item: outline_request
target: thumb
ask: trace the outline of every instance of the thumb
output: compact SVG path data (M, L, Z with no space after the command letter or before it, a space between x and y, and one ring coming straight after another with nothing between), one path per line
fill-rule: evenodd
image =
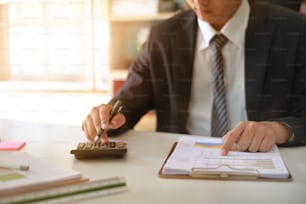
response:
M111 129L115 129L119 128L126 123L126 119L124 115L121 113L119 113L115 115L111 121L110 125L109 123Z

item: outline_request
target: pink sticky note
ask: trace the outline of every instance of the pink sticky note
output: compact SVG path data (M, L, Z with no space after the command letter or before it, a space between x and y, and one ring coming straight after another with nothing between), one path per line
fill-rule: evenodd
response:
M5 142L0 142L0 150L18 150L22 148L25 144L25 141L3 141Z

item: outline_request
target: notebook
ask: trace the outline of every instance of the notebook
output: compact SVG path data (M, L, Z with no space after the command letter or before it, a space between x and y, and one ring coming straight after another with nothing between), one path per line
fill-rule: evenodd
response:
M0 196L6 196L11 194L15 194L33 191L36 190L40 190L44 188L53 187L61 185L71 184L81 182L89 179L84 178L81 173L73 170L64 168L49 161L38 158L31 155L25 152L11 152L3 151L5 152L0 152L0 166L4 166L2 164L10 164L12 167L20 165L24 165L29 166L29 170L25 171L19 170L12 168L0 168Z
M275 145L267 152L258 152L254 153L248 152L241 152L234 148L229 152L227 156L220 156L220 150L222 142L221 138L215 138L196 136L182 136L172 149L159 172L159 176L166 178L202 178L225 179L263 179L290 180L291 176L281 156L277 146Z

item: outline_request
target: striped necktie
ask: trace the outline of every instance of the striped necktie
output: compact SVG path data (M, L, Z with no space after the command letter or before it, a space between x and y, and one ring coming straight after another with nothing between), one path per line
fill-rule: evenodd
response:
M211 135L215 137L222 137L229 129L228 121L228 117L226 105L226 98L224 80L224 69L222 53L222 49L228 40L224 35L220 34L216 34L209 43L212 48L213 52L213 71L212 69L213 75L213 106L212 110L211 131Z

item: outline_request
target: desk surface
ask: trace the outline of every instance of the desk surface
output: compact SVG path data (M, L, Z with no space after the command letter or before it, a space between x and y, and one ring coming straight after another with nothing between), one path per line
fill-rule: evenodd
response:
M117 176L124 176L127 181L128 191L123 193L84 201L75 202L88 204L97 202L110 203L153 204L172 203L176 204L197 203L221 204L228 203L246 203L250 204L254 203L285 204L306 204L306 147L284 148L280 148L280 152L293 177L293 181L289 182L236 181L204 180L166 179L159 178L157 173L174 142L182 135L164 133L148 132L130 131L119 138L128 142L128 151L126 157L120 160L103 160L81 161L74 159L74 156L70 154L70 150L75 148L78 142L86 141L85 137L79 127L20 122L14 121L0 120L0 136L2 140L26 140L27 144L21 151L25 151L34 156L46 159L61 166L79 171L92 180Z

